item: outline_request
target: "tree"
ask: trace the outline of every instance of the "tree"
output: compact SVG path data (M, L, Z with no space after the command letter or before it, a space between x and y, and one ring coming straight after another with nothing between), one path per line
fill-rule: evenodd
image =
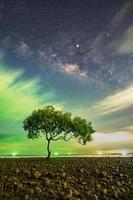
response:
M28 138L32 139L37 138L42 134L44 134L46 138L47 142L47 146L48 158L49 158L51 154L50 147L50 142L53 141L62 140L67 141L71 139L71 138L75 138L78 142L84 145L88 142L92 140L91 134L95 132L93 128L91 123L86 120L79 117L72 117L71 113L59 111L57 110L52 106L46 106L45 108L36 110L32 112L32 114L25 119L23 123L23 126L24 130L28 132Z

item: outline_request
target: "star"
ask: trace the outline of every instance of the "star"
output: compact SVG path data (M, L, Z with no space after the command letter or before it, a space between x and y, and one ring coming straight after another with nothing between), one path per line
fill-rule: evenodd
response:
M106 33L108 34L105 36L110 37L110 33Z
M114 73L110 70L107 71L112 75Z

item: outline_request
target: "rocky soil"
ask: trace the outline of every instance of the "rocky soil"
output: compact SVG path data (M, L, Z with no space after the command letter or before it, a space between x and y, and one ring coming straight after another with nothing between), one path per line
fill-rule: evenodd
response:
M133 200L133 158L53 158L49 160L42 158L30 158L24 159L0 159L0 199L3 200L25 200L55 200L53 199L62 200L112 200L116 199L123 200Z

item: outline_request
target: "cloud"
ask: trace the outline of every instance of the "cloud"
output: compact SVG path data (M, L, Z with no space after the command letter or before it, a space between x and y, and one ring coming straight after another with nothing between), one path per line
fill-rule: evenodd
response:
M88 145L91 145L97 152L98 153L100 151L104 153L123 153L127 153L132 151L133 141L133 135L132 133L127 131L121 131L123 130L119 131L118 131L110 133L98 132L93 135L93 141Z
M115 25L119 25L122 20L128 13L132 8L133 6L133 1L132 0L128 0L121 8L112 21L112 25L114 26Z
M118 45L116 49L116 54L128 54L133 53L133 25L131 25L124 34L124 35L117 45Z
M119 55L129 54L133 52L133 25L130 25L129 28L127 28L122 37L119 37L119 39L114 40L109 44L108 44L106 49L112 51L110 52L114 52L113 54ZM132 11L133 5L133 0L128 0L124 2L124 4L119 11L120 12L117 12L111 23L112 30L116 30L117 32L118 27L126 16L131 16L129 15Z
M113 94L109 96L108 96L101 101L97 103L93 106L92 105L91 112L93 112L93 114L98 115L105 115L116 112L132 107L133 107L133 85L131 85L126 88L122 90L117 91Z
M0 120L19 120L25 116L29 111L41 105L39 98L36 95L37 85L36 81L25 81L25 83L21 82L17 83L14 82L24 73L21 71L15 71L7 70L7 71L0 68L0 79L1 83L0 92L0 102L1 100L0 113L1 113Z
M124 131L118 131L116 132L110 133L106 133L98 132L93 135L94 144L95 143L100 143L104 144L102 143L107 143L111 144L112 143L125 142L132 138L133 140L133 135L128 132Z
M77 146L77 152L86 154L98 154L102 155L103 154L120 153L124 154L132 152L133 148L133 134L127 131L118 131L114 132L97 132L93 134L93 139L91 142L84 146L80 146L80 144L75 144L75 149Z
M122 129L130 132L133 133L133 125L129 126L126 127Z
M10 126L11 122L17 122L21 120L21 121L33 110L48 104L55 100L53 100L55 96L54 92L50 91L51 92L45 92L41 95L39 94L40 88L39 80L38 78L30 80L26 80L23 75L25 73L21 70L10 70L1 65L0 66L0 113L0 117L1 125L5 123L9 122L8 126ZM59 107L59 104L56 106Z

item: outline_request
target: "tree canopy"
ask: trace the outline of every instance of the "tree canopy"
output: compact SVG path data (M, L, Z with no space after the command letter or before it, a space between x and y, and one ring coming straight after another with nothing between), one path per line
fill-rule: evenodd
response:
M42 134L44 134L48 142L47 149L48 153L48 157L50 157L51 152L49 148L51 140L52 141L62 140L67 141L71 139L71 138L75 138L78 142L84 145L88 142L92 140L92 133L94 133L95 132L92 126L92 123L87 121L86 119L82 119L81 117L73 117L71 113L65 112L64 112L57 110L52 106L47 106L42 109L39 109L32 112L30 116L29 116L24 120L23 125L24 130L28 132L28 138L32 139L37 138Z

